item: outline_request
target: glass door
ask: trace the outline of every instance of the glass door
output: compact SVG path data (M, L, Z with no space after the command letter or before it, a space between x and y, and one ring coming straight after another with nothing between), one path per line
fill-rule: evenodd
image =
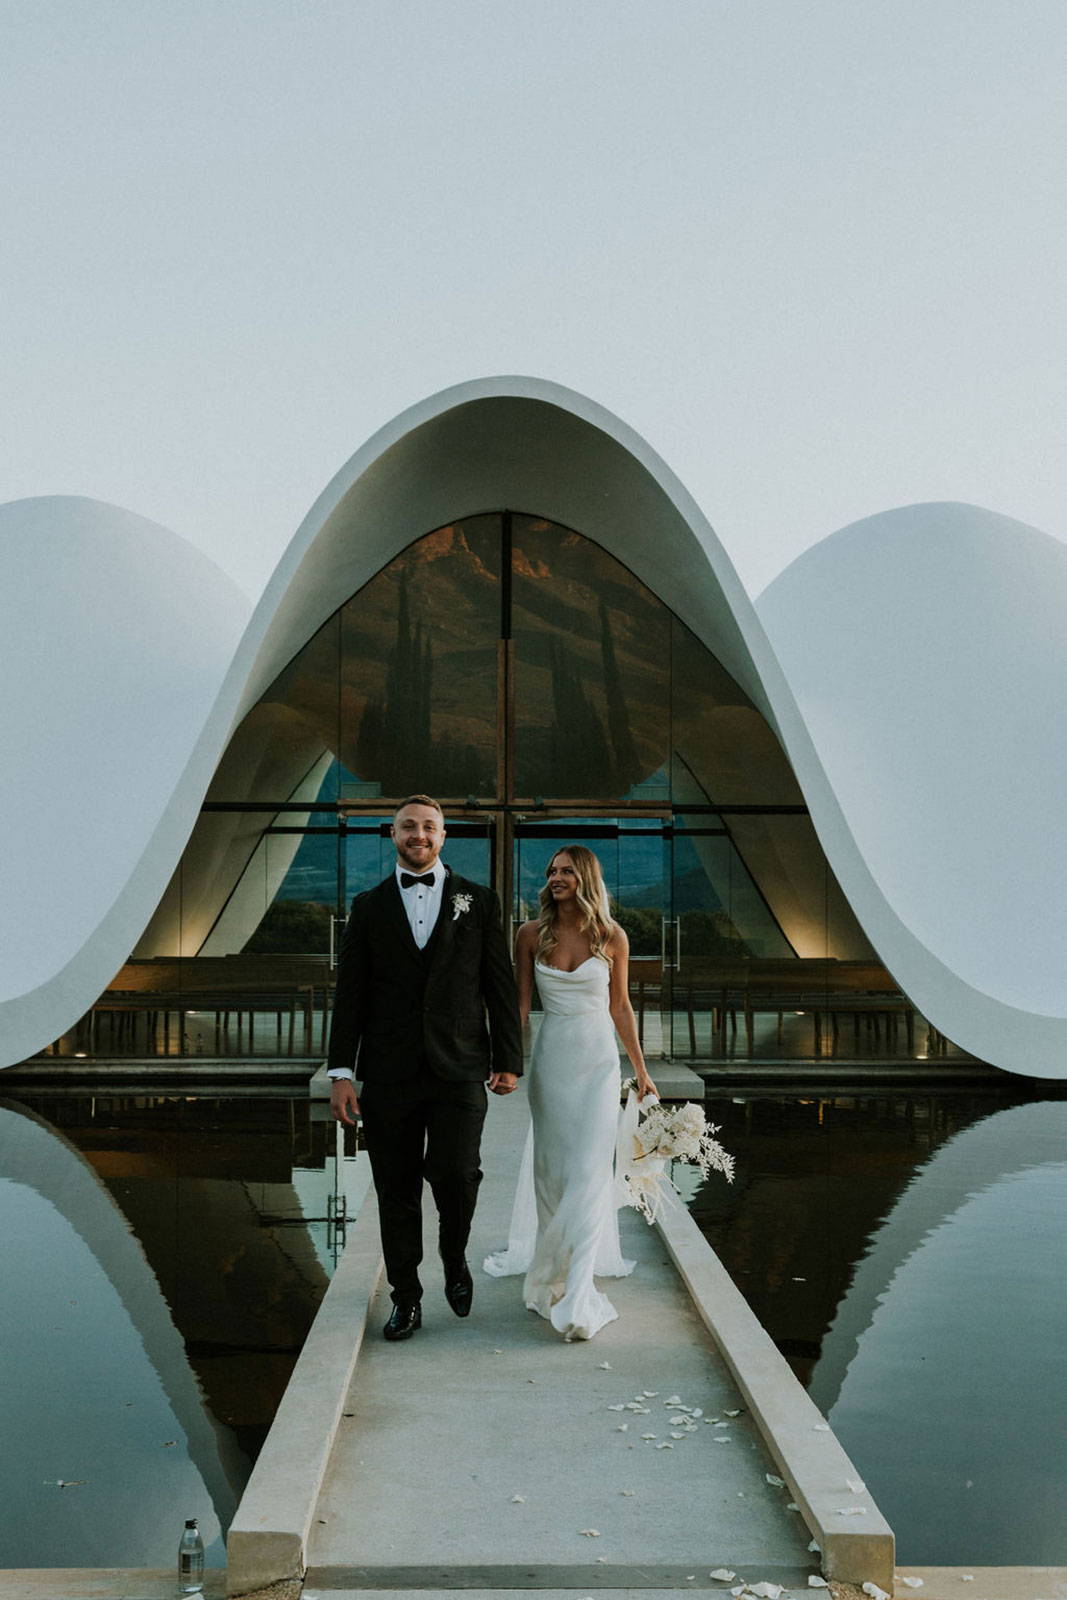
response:
M599 857L616 919L626 931L630 942L630 993L644 1050L650 1061L670 1055L670 983L674 932L670 914L671 885L669 824L666 815L591 816L587 813L555 811L551 816L520 816L513 824L513 885L512 908L515 928L538 915L539 895L551 857L568 844L584 844Z
M722 1059L740 1053L797 1053L804 1028L811 1029L811 1018L802 1014L802 1028L793 1021L798 985L796 953L738 849L737 839L722 815L708 809L675 815L672 831L672 884L673 938L669 945L671 985L671 1053L678 1060Z

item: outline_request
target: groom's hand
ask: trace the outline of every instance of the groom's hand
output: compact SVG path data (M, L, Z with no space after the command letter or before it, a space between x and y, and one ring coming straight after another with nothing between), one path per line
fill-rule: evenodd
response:
M489 1091L496 1094L505 1095L511 1093L517 1088L518 1080L517 1076L508 1072L492 1072L488 1080Z
M356 1118L359 1114L359 1105L353 1081L349 1079L335 1078L332 1082L330 1098L331 1113L334 1119L343 1124L354 1126Z

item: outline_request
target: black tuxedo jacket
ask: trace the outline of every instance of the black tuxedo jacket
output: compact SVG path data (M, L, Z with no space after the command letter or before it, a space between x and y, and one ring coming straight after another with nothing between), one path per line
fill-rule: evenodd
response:
M499 902L493 892L449 872L435 929L425 949L420 952L413 937L395 874L354 900L341 944L327 1068L350 1068L361 1082L397 1081L412 1076L425 1066L446 1081L483 1081L491 1070L522 1074L522 1046L515 979L503 935Z

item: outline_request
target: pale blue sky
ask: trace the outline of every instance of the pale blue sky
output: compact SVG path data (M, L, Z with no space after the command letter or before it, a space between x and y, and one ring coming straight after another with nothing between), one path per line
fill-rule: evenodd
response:
M458 0L180 0L9 0L3 11L0 338L3 433L0 498L75 492L117 502L191 538L256 593L318 491L362 441L404 407L455 381L515 371L567 384L612 409L649 440L697 498L754 593L805 546L853 519L912 500L973 500L1067 538L1065 306L1067 6L1054 0Z

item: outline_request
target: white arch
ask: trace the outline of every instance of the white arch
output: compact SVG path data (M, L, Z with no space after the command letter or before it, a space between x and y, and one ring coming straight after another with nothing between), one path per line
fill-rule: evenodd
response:
M924 795L897 793L887 808L878 765L868 784L841 781L841 738L833 739L835 695L842 690L853 728L865 709L834 670L889 672L894 660L879 636L867 661L861 645L839 663L829 636L806 648L814 631L834 628L801 608L813 585L778 581L759 604L765 627L701 510L654 451L604 408L556 385L525 378L499 378L459 385L411 408L368 441L325 489L296 533L237 644L232 637L240 605L217 603L184 646L180 667L209 678L205 665L230 657L215 695L196 698L200 730L190 739L188 714L172 747L185 755L178 774L165 762L170 798L156 785L139 820L144 848L79 897L79 927L92 929L62 967L40 951L32 984L9 981L0 1011L4 1064L20 1058L63 1030L92 1002L137 940L185 843L210 776L234 727L280 669L329 614L416 536L447 521L510 504L581 529L631 568L719 657L776 727L795 770L828 857L875 948L918 1005L953 1039L1010 1071L1067 1076L1067 996L1062 986L1035 999L1026 986L1029 953L1055 935L1059 922L1032 878L1020 879L1010 927L1035 930L1023 949L1003 949L999 984L976 986L947 911L937 942L901 914L924 893L951 905L962 861L979 882L985 839L956 858L952 877L880 848L890 829L904 830L920 816ZM979 630L989 607L1006 603L1000 582L1019 525L971 507L924 508L928 525L942 531L944 586L972 545L975 521L984 519L987 546L1006 554L979 571L964 598L962 621ZM911 725L933 726L951 705L956 717L944 760L952 770L975 771L985 736L973 662L961 657L952 678L907 684ZM140 679L149 716L158 728L167 709L160 682L129 649L128 669ZM37 705L57 751L77 753L83 734L53 708ZM1067 551L1057 561L1046 549L1041 576L1050 607L1067 597ZM1012 588L997 650L1026 627L1024 580ZM27 588L36 605L51 588L48 549L42 551ZM1044 681L1061 704L1065 688L1062 651L1050 649ZM1029 768L1030 792L1060 777L1059 756ZM130 739L115 748L116 785L136 766ZM15 520L44 505L57 518L74 503L50 501L6 508ZM833 588L838 540L818 548L827 560L818 577ZM20 830L17 805L0 808L8 841ZM1031 855L1049 844L1043 811L1030 844ZM985 682L1005 663L988 651L981 662ZM1007 761L1015 751L1009 719L999 730ZM183 594L173 607L188 620L197 609ZM808 574L804 557L784 577ZM996 917L986 917L991 947L996 940ZM58 912L61 896L51 879L47 887ZM116 522L129 514L98 507ZM800 685L796 695L779 658Z

